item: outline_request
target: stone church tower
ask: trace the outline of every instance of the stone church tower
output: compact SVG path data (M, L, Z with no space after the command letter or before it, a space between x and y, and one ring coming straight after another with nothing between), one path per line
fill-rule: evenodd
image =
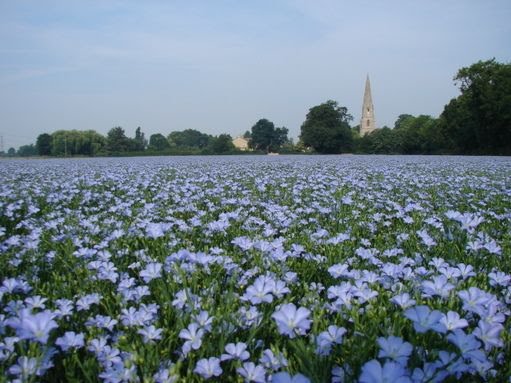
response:
M364 136L366 134L373 132L376 128L375 118L374 113L374 108L372 100L370 84L369 76L367 76L366 80L364 96L363 102L361 119L360 124L360 136Z

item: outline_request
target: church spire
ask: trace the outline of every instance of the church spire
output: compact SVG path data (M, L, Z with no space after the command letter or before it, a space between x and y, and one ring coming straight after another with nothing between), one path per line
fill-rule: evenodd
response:
M375 119L374 114L374 108L372 100L370 84L369 75L367 75L363 102L361 119L360 126L360 135L363 136L366 134L370 133L376 129Z

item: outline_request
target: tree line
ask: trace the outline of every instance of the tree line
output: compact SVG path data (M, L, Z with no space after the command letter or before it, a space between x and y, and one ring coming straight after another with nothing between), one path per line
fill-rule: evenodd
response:
M315 152L324 154L345 153L389 154L454 154L511 155L511 64L499 63L493 60L480 61L468 67L461 68L453 79L461 94L450 100L438 118L427 115L414 116L409 114L399 115L392 128L385 126L361 137L359 126L350 127L350 123L353 119L346 108L331 100L310 108L301 127L299 140L296 146L288 136L288 129L284 127L275 127L274 123L264 118L259 120L244 135L251 149L263 153L277 152L286 153ZM193 129L172 132L166 136L160 133L152 134L147 141L140 127L136 129L134 137L127 137L123 127L113 127L105 137L95 131L61 130L51 133L43 133L38 136L35 145L23 145L17 150L9 148L8 155L76 156L159 154L227 154L238 153L229 134L209 135Z
M43 133L38 136L34 148L36 154L43 156L91 156L124 155L178 154L227 154L235 151L231 135L223 134L216 136L206 134L193 129L172 132L166 137L160 133L153 134L147 139L139 126L136 130L134 137L128 137L124 129L118 126L113 128L104 136L95 131L60 130L51 134Z
M173 155L208 154L238 154L242 152L234 146L232 137L228 134L212 135L206 134L194 129L188 129L181 131L174 131L166 136L160 133L153 134L147 139L139 126L136 130L134 137L128 137L124 129L118 126L113 128L104 136L93 130L82 131L78 130L59 130L52 133L43 133L38 136L35 144L21 146L16 153L14 148L9 149L7 156L53 156L57 157L78 156L105 156L128 155L159 155L164 154ZM286 151L290 152L294 150L292 140L288 139L288 129L284 127L276 128L272 122L266 119L261 119L243 136L248 140L250 149L257 152Z
M352 119L346 108L331 100L310 109L305 121L302 125L300 139L302 144L320 153L340 153L344 152L382 154L459 154L482 155L511 155L511 64L498 63L494 59L486 61L480 61L468 67L461 68L453 79L459 87L461 94L448 103L438 118L427 115L414 116L407 114L400 115L394 124L393 128L383 127L361 137L359 133L360 126L350 127L349 123Z

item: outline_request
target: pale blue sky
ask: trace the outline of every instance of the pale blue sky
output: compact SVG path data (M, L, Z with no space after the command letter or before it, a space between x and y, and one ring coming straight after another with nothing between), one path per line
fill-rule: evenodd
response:
M359 122L366 73L370 74L377 124L392 126L398 115L405 113L439 115L447 102L459 92L451 80L460 67L493 57L502 62L511 62L511 0L411 1L269 0L250 1L218 0L200 1L0 0L0 133L4 140L4 149L34 142L38 134L63 129L94 129L104 134L113 126L122 126L131 137L138 125L147 135L191 128L211 134L228 133L234 137L249 129L261 117L288 128L292 137L296 138L309 108L330 99L336 100L354 116L353 126Z

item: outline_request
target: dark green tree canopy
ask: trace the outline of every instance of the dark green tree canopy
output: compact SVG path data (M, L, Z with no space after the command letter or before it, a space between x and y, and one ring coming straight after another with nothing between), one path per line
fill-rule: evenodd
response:
M352 136L349 123L352 119L346 107L340 107L336 101L329 100L317 106L312 107L309 111L304 122L301 127L301 133L300 138L304 145L311 147L316 151L320 153L338 153L350 151L352 148Z
M52 143L52 138L50 134L45 133L38 135L36 142L36 147L37 151L40 156L47 156L51 155Z
M232 141L232 137L228 134L220 134L219 136L211 138L209 146L210 152L214 154L223 154L233 152L235 149L234 145Z
M271 145L275 129L274 124L270 121L264 118L257 121L255 125L252 126L251 131L251 140L249 144L253 149L266 151L267 153L270 149L270 145Z
M38 154L37 149L33 144L28 144L30 145L23 145L19 147L17 154L22 157L27 157L34 156Z
M133 141L134 150L139 151L144 151L147 145L147 141L145 138L145 134L142 132L140 127L137 127L136 131L135 132L135 137Z
M452 147L452 151L457 153L480 154L511 154L511 63L503 64L492 60L480 61L468 67L461 68L453 80L459 85L461 95L449 102L441 115L440 125L443 133Z
M131 143L129 138L125 134L125 130L121 127L113 127L107 134L107 149L109 153L116 153L125 152L131 149Z
M162 134L158 133L155 134L151 134L149 142L149 147L151 150L162 151L170 148L170 145L167 139Z
M208 144L211 136L196 130L192 129L187 129L183 131L175 131L170 133L167 138L172 147L173 146L188 148L205 148Z
M267 152L278 151L280 147L288 141L288 129L284 127L279 128L275 128L274 123L264 118L257 121L255 125L251 129L250 139L249 144L251 148Z
M442 149L444 145L444 141L441 136L438 126L438 120L428 115L420 115L416 117L408 114L401 114L395 122L393 133L393 140L395 144L396 153L411 154L432 154L436 153Z

